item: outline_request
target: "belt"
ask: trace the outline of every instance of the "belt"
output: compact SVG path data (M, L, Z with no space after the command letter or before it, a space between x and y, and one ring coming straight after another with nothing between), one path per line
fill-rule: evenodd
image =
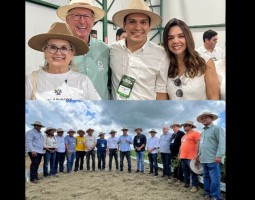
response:
M117 148L110 148L110 150L117 150Z

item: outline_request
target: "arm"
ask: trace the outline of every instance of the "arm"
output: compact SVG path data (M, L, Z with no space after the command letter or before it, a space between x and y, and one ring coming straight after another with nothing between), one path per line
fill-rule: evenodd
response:
M157 92L156 95L156 100L169 100L169 97L167 93L161 93Z
M219 163L221 162L221 158L225 155L225 141L226 137L225 132L221 127L218 127L217 133L216 133L218 137L217 140L218 138L218 146L216 155L215 162Z
M218 74L217 76L215 65L212 59L209 59L209 60L206 65L207 65L205 73L205 78L206 90L207 96L209 100L219 100L220 98L220 92L219 87Z

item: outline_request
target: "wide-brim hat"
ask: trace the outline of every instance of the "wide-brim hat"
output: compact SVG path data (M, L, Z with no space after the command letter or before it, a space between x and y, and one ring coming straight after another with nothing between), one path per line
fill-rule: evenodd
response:
M134 131L136 132L138 130L144 131L141 129L143 128L137 127L139 128L135 128Z
M109 134L113 133L117 133L117 130L116 132L113 128L109 133Z
M77 132L72 129L69 129L67 133L74 132L72 133L76 133Z
M48 33L39 34L34 36L29 39L28 44L31 48L35 49L35 50L43 52L44 51L43 47L46 45L46 41L50 39L60 39L68 41L74 46L75 50L74 56L75 55L81 55L86 54L89 50L88 46L84 41L79 38L75 36L73 36L73 34L69 27L66 23L56 22L52 24L48 32Z
M128 131L128 128L124 127L121 129L121 131L126 130Z
M54 130L55 133L56 129L52 127L47 127L45 131L43 132L47 133L51 130Z
M41 123L40 121L36 121L32 124L31 125L35 126L35 125L39 126L44 127Z
M58 133L59 132L63 132L65 131L61 128L59 128L55 131Z
M95 22L103 18L105 14L105 11L102 9L93 5L93 1L91 0L71 0L69 4L69 5L62 6L58 8L56 12L59 18L63 20L63 21L67 21L66 20L67 13L70 12L68 11L74 8L86 8L92 10L94 14L94 18Z
M190 162L190 167L193 172L197 174L202 174L203 173L203 169L202 165L198 160L194 159L193 158Z
M170 124L170 128L173 128L173 126L177 126L181 127L181 124L177 122L174 122L171 126Z
M155 129L150 129L149 133L153 133L151 132L156 133L157 133Z
M138 13L144 14L150 17L151 21L150 26L151 29L157 26L162 22L162 18L157 14L151 11L147 3L142 0L132 0L126 9L121 10L117 12L113 15L112 20L116 25L123 28L124 19L126 15Z
M219 118L218 117L217 115L210 112L204 111L206 112L204 112L200 115L197 117L197 121L201 123L202 123L202 117L207 116L211 116L213 120L213 121Z
M100 131L98 137L102 136L100 135L105 135L105 133L101 132Z
M195 128L197 127L195 126L193 121L187 121L184 123L180 125L182 126L187 125L191 125L194 129Z
M81 129L77 131L78 134L81 133L85 134L85 131Z
M86 133L90 132L90 131L94 132L94 129L90 128L89 127L86 131Z

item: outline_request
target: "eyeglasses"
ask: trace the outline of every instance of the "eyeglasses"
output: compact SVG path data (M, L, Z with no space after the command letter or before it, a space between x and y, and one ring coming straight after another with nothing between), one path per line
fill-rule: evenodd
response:
M54 45L46 45L45 49L46 48L47 48L49 53L54 54L55 54L59 49L61 53L65 55L69 53L70 49L71 50L73 49L70 47L63 46L59 48Z
M183 95L183 91L180 89L179 88L176 92L176 96L178 97L182 97ZM181 82L180 78L178 78L174 80L174 84L179 87L181 84Z
M89 21L93 19L94 15L90 14L83 14L85 15L77 14L70 14L68 15L73 17L71 18L76 21L80 20L82 17L83 17L85 21Z

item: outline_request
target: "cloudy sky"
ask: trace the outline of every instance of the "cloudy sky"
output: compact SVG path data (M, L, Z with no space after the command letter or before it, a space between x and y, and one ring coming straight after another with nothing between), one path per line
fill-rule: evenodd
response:
M219 118L213 123L225 128L225 101L185 101L181 100L177 101L74 101L70 102L62 101L32 101L26 100L26 131L30 130L34 126L30 125L35 121L39 121L46 127L62 128L67 131L71 128L76 131L80 129L86 130L91 127L95 130L94 135L97 136L100 131L106 133L106 139L110 136L109 131L114 128L117 132L117 136L123 135L121 129L126 126L129 130L128 134L135 135L134 128L139 127L143 128L143 134L149 136L148 131L153 127L158 133L159 137L162 133L162 125L170 125L174 122L184 123L188 120L193 121L197 127L196 130L201 132L203 125L195 120L203 111L209 111L219 116ZM44 132L45 128L40 129Z

